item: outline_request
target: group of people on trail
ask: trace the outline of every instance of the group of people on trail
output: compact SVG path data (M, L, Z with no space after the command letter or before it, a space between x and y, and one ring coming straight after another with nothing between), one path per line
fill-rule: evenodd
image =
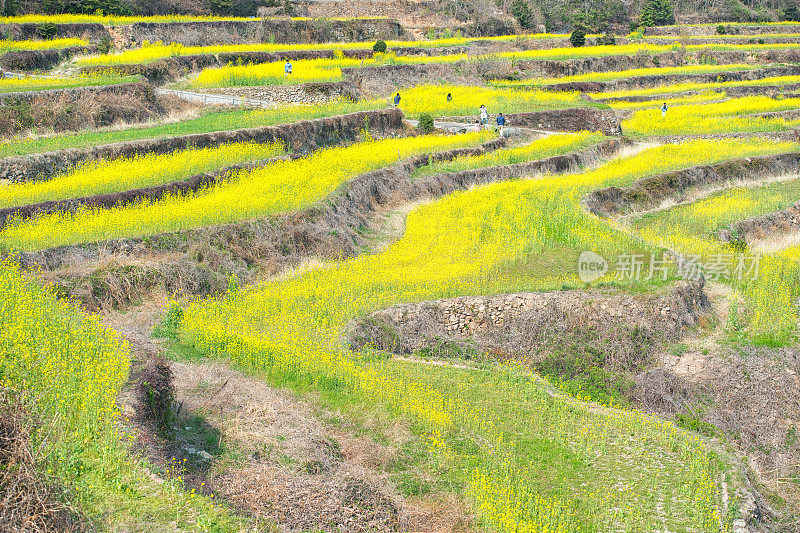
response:
M485 128L489 128L489 116L488 111L485 105L481 105L479 112L479 121L475 121L478 126L478 130ZM504 136L504 131L506 122L506 118L504 117L503 113L499 113L495 119L497 126L497 130L500 136Z
M489 114L485 105L481 105L479 109L479 120L475 120L476 131L489 128ZM503 113L499 113L496 118L497 130L500 136L504 136L505 132L506 118ZM393 98L392 101L394 107L399 107L401 96L398 91ZM446 102L451 102L453 98L451 93L447 93L446 98Z

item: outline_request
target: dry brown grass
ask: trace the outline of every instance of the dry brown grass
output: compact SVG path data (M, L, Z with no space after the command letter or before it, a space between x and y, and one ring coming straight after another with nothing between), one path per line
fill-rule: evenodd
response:
M76 97L73 93L65 92L58 95L38 95L29 102L23 101L9 105L2 106L3 113L0 113L0 135L11 136L33 130L40 132L55 132L76 131L89 128L101 128L124 124L139 123L159 117L165 112L156 100L139 93L119 93L86 91Z
M57 484L50 480L38 469L43 457L44 444L36 445L32 436L36 431L40 441L47 441L41 434L47 428L37 427L29 411L23 406L19 394L6 388L0 388L0 531L19 532L64 532L92 530L90 524L82 519L73 507L66 503L65 493Z

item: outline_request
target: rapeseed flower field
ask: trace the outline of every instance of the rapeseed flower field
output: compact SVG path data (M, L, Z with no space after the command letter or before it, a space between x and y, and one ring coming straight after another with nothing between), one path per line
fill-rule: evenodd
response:
M684 528L723 532L718 480L725 463L702 440L664 422L634 412L590 409L579 401L554 396L549 387L520 368L510 367L504 372L473 372L375 359L354 360L341 344L340 332L348 320L392 304L450 297L465 294L488 294L582 286L573 265L580 250L589 248L611 259L617 254L651 246L620 231L582 210L579 199L586 192L602 186L625 186L637 178L686 166L787 149L755 141L697 141L659 147L576 174L494 184L451 195L411 212L404 236L380 254L348 260L287 279L263 284L223 299L199 301L186 308L180 338L202 353L227 360L276 380L297 379L323 387L334 385L357 401L386 406L391 411L420 420L430 438L431 453L455 470L465 485L482 524L492 529L583 531L587 528L637 530ZM605 462L616 454L595 453L617 448L625 442L635 450L631 461L642 466L641 476L627 469L624 483L609 482L630 466ZM453 431L474 444L469 460L454 448ZM520 275L520 265L550 259L547 269L533 269L538 275ZM644 511L654 504L670 510L659 516ZM577 488L568 480L584 476L587 482ZM587 475L588 469L604 475Z

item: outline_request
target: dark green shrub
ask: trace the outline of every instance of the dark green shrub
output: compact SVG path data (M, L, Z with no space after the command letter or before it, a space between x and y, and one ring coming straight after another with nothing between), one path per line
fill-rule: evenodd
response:
M434 127L434 119L432 115L428 113L424 113L420 115L419 120L418 126L421 131L425 133L429 133L433 131Z
M574 29L570 37L570 41L573 47L581 47L585 44L586 36L586 32L584 27L580 25L575 25Z
M103 35L100 39L96 44L98 52L102 54L108 54L112 46L112 41L109 35Z
M633 396L634 382L627 374L610 370L605 367L605 359L602 354L594 352L590 349L576 347L550 354L533 364L533 369L554 384L563 391L577 397L587 397L594 401L609 405L625 406L629 404Z
M640 23L644 26L657 26L675 24L675 19L672 6L668 0L646 0L642 8Z
M381 53L385 53L387 50L387 46L384 40L379 40L377 41L376 41L372 48L374 52Z
M759 38L758 40L758 44L765 44L765 42L763 38Z
M233 6L233 0L209 0L209 7L212 12L217 15L222 15L229 14Z
M155 326L153 330L153 336L161 338L169 338L177 340L178 333L177 333L182 324L184 314L183 309L177 302L172 301L162 321Z
M724 35L728 32L727 31L724 25L718 25L716 28L716 33L720 35Z
M604 45L615 45L616 41L614 35L610 33L606 33L598 38L597 41L597 45L603 46Z
M528 29L533 27L534 23L534 17L527 0L513 0L511 7L511 14L519 23L522 28Z
M786 21L800 22L800 9L796 2L792 2L784 9L784 13L783 20Z
M38 23L36 28L36 32L39 38L43 40L48 40L53 39L56 35L58 27L55 23L49 22Z

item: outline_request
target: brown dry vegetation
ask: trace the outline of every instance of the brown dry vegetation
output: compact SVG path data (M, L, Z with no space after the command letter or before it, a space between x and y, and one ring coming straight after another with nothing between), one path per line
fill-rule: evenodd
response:
M42 460L47 442L47 426L33 419L29 410L22 404L21 395L2 386L0 390L0 531L27 533L32 532L57 532L90 531L94 529L68 503L63 489L54 480L48 479L42 471ZM35 442L33 434L39 442Z
M54 92L35 96L31 99L6 100L0 115L0 135L5 136L17 135L32 130L40 133L74 131L112 126L116 124L135 124L163 116L169 112L181 111L187 107L184 101L157 99L149 92L118 92L79 91L77 95L73 92Z

